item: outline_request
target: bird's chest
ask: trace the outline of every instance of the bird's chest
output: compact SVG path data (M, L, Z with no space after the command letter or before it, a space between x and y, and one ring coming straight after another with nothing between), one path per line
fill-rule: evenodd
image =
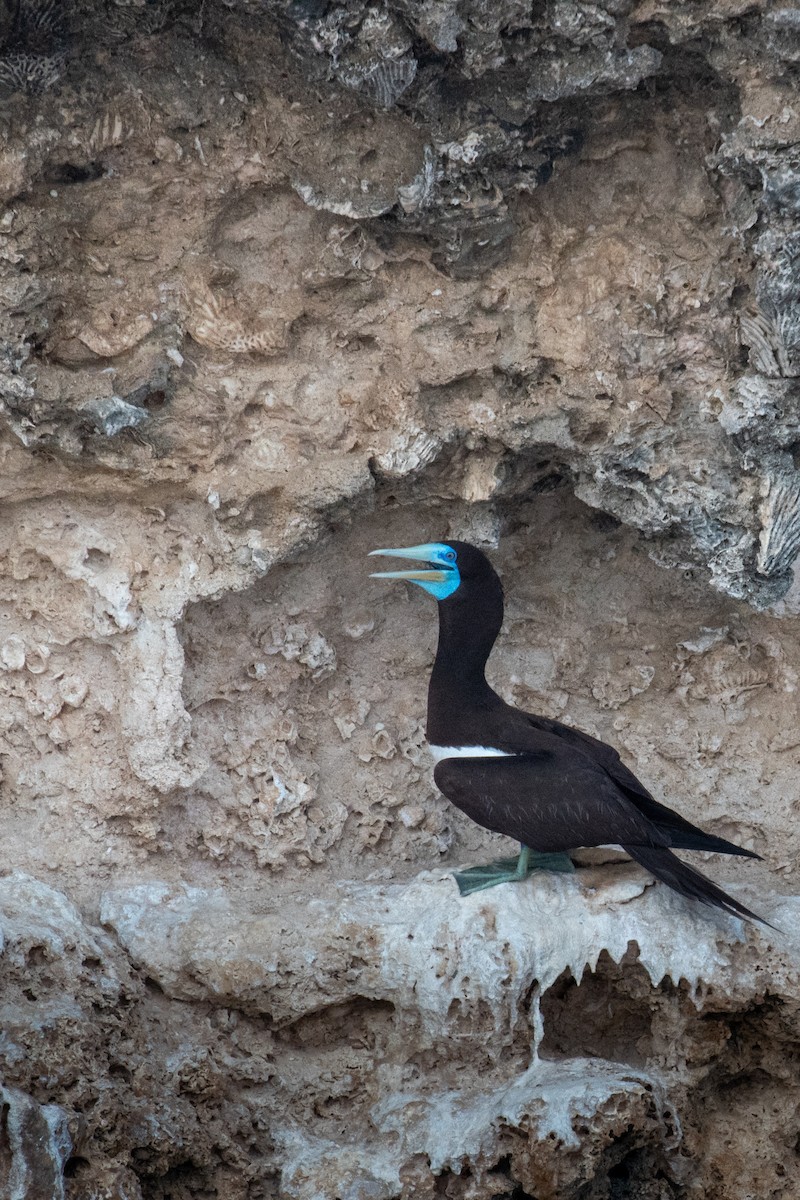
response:
M443 745L428 743L428 749L435 764L445 759L455 758L515 757L509 752L486 745Z

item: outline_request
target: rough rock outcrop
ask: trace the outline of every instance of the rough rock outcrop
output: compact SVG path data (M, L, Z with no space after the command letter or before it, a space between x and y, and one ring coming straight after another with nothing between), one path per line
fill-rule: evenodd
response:
M573 1196L788 1197L795 1186L797 998L793 900L798 882L796 697L800 659L793 567L800 545L798 447L798 20L789 6L758 0L699 3L443 0L204 0L0 0L0 554L0 662L3 837L4 895L19 920L2 964L11 972L0 1076L5 1092L0 1181L27 1200L63 1185L70 1200L338 1195ZM445 805L430 783L421 721L436 618L426 598L367 581L366 550L460 534L493 548L509 597L506 631L491 668L506 697L611 739L661 799L766 856L766 865L707 865L785 928L787 942L706 920L622 867L580 883L545 880L458 907L449 884L418 873L484 855L496 842ZM446 943L441 977L386 963L389 902L409 928L427 895ZM447 1007L431 1026L407 987L424 979ZM538 904L557 908L565 945L542 949ZM669 926L676 970L648 965ZM297 948L317 921L319 943L319 974ZM582 923L605 945L569 957ZM518 947L504 988L495 975L506 944ZM641 1044L634 1062L621 1049L628 1024Z
M86 925L64 895L18 872L1 883L5 1069L16 1083L4 1091L11 1160L7 1195L14 1198L197 1195L210 1184L226 1195L390 1197L446 1193L491 1198L521 1185L529 1196L617 1195L608 1179L624 1180L631 1196L660 1178L661 1196L691 1195L699 1180L712 1181L731 1115L713 1101L725 1087L736 1091L735 1121L759 1118L760 1139L736 1188L704 1193L744 1197L759 1179L763 1195L790 1196L795 1150L790 1130L800 1091L791 1062L796 1053L800 912L796 898L774 903L768 912L781 934L746 932L738 920L691 910L628 868L604 868L565 878L545 875L462 901L450 874L425 873L404 886L341 882L332 898L273 903L263 892L247 904L223 889L146 883L111 890L102 898L101 919L118 937L132 965L107 935ZM773 1080L770 1114L760 1112L766 1081ZM46 1100L55 1093L68 1105L66 1112ZM65 1194L60 1170L70 1151Z

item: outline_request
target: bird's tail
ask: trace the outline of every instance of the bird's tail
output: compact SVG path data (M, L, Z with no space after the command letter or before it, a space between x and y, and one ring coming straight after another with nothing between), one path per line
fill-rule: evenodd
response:
M668 838L673 849L700 850L706 852L721 853L749 858L761 861L761 856L755 852L739 846L723 838L708 834L700 830L668 828L657 824L658 831Z
M623 850L659 880L683 896L720 909L734 915L752 920L773 928L768 922L733 898L707 877L685 863L666 848L637 846L623 846Z

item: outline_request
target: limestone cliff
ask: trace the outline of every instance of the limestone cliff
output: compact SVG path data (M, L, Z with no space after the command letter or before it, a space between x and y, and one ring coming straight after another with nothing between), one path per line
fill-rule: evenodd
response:
M740 1200L800 1197L798 728L800 491L798 10L769 0L373 0L0 0L0 509L3 1003L0 1195L19 1200L391 1199L395 1197ZM433 602L368 579L368 549L462 536L489 547L510 601L491 673L506 698L611 740L660 799L764 855L765 864L705 864L781 930L760 932L686 906L630 865L607 865L459 901L447 870L504 844L464 820L434 790L423 746L425 683L436 634Z

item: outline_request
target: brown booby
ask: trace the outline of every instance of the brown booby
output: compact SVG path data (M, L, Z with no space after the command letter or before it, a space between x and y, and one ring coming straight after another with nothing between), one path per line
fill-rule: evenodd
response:
M438 600L439 642L428 690L427 737L435 762L434 781L444 796L484 828L512 837L521 843L520 856L455 874L462 895L509 881L523 879L535 869L574 871L569 852L580 847L612 846L620 848L677 893L736 915L761 920L755 914L673 853L674 849L710 851L752 858L761 856L704 831L656 800L621 760L615 748L577 729L518 709L504 702L485 680L485 666L503 622L503 591L500 579L485 554L468 542L454 541L370 552L426 564L412 569L378 573L374 577L413 581Z

